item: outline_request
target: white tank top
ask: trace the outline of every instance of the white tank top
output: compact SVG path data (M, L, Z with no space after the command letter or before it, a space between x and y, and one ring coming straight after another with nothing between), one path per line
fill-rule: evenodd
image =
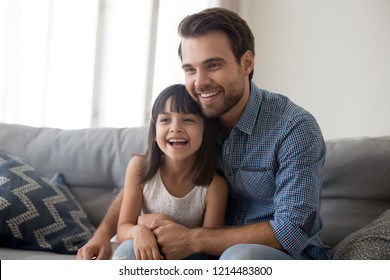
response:
M168 215L172 220L189 228L193 228L202 226L205 209L205 200L208 188L207 187L195 186L185 197L176 197L171 195L167 190L161 179L160 170L158 170L155 176L147 183L145 185L143 189L143 199L142 214L161 213Z

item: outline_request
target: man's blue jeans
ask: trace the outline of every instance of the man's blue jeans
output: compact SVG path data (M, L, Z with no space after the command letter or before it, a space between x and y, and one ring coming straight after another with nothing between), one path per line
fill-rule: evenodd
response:
M256 244L238 244L230 247L224 251L220 257L220 260L293 260L294 258L288 254L274 248L268 246Z

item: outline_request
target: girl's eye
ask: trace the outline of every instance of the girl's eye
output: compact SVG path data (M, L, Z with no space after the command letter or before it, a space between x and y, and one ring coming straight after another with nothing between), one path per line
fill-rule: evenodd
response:
M170 120L167 118L160 118L160 122L163 123L167 122Z
M194 120L189 118L184 119L185 122L194 122Z

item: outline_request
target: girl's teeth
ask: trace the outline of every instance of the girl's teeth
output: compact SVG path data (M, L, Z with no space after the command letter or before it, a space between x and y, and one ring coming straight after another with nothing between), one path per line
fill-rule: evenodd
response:
M186 140L178 139L172 139L168 141L176 143L182 142L186 142Z

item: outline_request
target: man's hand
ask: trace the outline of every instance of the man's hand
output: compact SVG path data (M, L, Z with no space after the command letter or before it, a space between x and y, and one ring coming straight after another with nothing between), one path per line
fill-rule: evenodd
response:
M119 219L119 213L123 197L123 189L117 196L112 203L107 212L93 236L82 248L80 248L77 254L77 259L81 260L102 259L108 259L111 257L112 251L110 240L112 236L114 236L116 232L118 219Z
M111 255L112 251L110 242L111 241L104 238L100 238L97 236L93 236L85 245L78 250L77 255L77 259L80 260L89 260L96 259L98 260L109 259Z
M176 223L172 221L166 220L155 220L150 228L154 231L153 232L156 237L160 250L166 259L183 259L195 253L192 248L193 248L191 240L191 230L182 225Z
M142 225L150 229L155 222L156 221L171 220L168 215L158 213L156 214L144 214L139 216L138 219L137 223L138 225Z

